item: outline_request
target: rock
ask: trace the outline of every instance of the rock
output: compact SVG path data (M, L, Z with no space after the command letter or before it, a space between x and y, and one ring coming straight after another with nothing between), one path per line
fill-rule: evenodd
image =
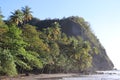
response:
M32 23L32 25L37 26L38 26L38 29L46 28L50 26L52 23L57 22L61 25L61 29L63 33L64 32L66 34L68 35L66 36L73 36L77 37L78 36L82 37L83 40L86 40L90 42L91 46L91 47L95 47L93 46L97 47L99 53L98 54L94 54L93 57L93 64L92 62L93 66L87 70L91 71L92 69L92 71L96 70L94 71L99 70L110 70L114 68L114 66L112 62L109 58L104 47L102 45L99 40L96 36L92 31L90 26L88 22L86 22L83 18L79 17L75 17L73 16L71 17L65 18L60 20L58 19L48 20L44 20L40 21L34 18L35 19L31 21ZM46 27L43 27L44 26Z

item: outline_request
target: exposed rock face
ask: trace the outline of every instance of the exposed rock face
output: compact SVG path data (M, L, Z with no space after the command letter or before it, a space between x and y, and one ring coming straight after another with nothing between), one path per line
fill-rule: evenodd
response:
M104 48L100 43L96 36L92 33L91 32L91 30L89 34L88 32L90 31L87 31L79 24L73 21L69 20L67 22L67 19L65 23L65 21L62 21L60 22L62 29L63 32L70 36L80 36L85 40L89 40L87 41L91 42L92 46L96 46L98 48L99 52L100 53L96 55L95 53L93 56L93 67L90 69L95 70L109 70L113 69L114 65L113 64L107 55L106 52ZM90 34L95 38L95 40L91 40L93 39L89 36ZM65 28L68 27L69 27L69 29Z
M98 55L94 55L93 58L93 69L96 70L109 70L113 69L114 65L113 64L109 58L106 54L106 52L104 48L101 47L99 48L100 52Z
M75 17L71 17L67 18L60 20L59 19L55 20L49 20L39 21L37 20L36 22L32 21L33 22L32 25L38 26L38 30L39 29L43 28L43 26L46 27L50 27L51 23L56 22L58 22L61 26L61 28L62 32L63 32L69 36L80 36L84 39L82 40L86 40L90 42L92 47L94 47L94 46L98 48L99 54L94 54L93 57L93 64L92 62L93 66L89 69L94 70L109 70L113 69L114 65L113 64L107 55L105 50L104 48L99 41L96 36L95 36L90 28L89 24L86 24L86 23L83 18Z

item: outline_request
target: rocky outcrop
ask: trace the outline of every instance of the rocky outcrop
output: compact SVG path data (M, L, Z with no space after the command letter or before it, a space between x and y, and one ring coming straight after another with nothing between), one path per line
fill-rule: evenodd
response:
M94 70L109 70L113 69L114 66L112 62L109 58L107 54L106 53L105 49L104 48L99 41L95 35L95 34L92 33L90 29L89 31L87 30L78 23L73 21L74 20L65 19L67 20L62 20L61 19L60 24L62 28L62 31L68 35L69 36L80 36L85 40L89 41L91 44L93 48L94 46L98 48L99 52L98 54L94 54L93 57L93 64L92 62L93 65L91 69ZM68 27L70 28L65 28Z
M103 46L101 44L99 40L92 31L89 25L90 24L86 22L83 18L79 17L68 17L70 18L60 19L62 20L57 19L53 20L45 20L41 21L35 20L35 19L31 21L32 23L32 25L34 25L38 27L38 29L42 29L44 25L44 29L46 27L50 27L51 23L56 22L58 22L61 26L62 33L63 31L66 35L67 33L67 36L76 36L74 37L80 36L84 39L82 40L86 40L90 42L91 43L91 47L95 47L93 46L97 47L99 54L94 54L93 57L93 64L92 62L93 66L89 69L92 70L109 70L113 69L114 65L113 64L107 55L105 50Z

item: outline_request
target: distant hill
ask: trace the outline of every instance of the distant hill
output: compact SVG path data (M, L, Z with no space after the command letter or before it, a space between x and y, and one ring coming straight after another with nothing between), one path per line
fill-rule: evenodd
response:
M68 36L73 36L77 38L78 36L82 37L82 39L90 42L91 46L92 47L96 47L98 50L98 54L94 54L93 56L93 60L92 64L93 66L89 69L92 70L108 70L113 69L114 65L113 64L107 55L105 49L102 45L99 40L92 31L89 23L84 20L83 18L75 16L70 17L61 19L53 19L41 20L34 18L29 22L32 25L37 26L38 31L39 30L42 30L44 28L50 27L52 23L57 22L60 24L62 32L66 34Z

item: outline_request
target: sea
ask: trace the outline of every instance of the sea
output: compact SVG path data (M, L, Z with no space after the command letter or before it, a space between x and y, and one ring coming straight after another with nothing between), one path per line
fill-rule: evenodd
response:
M74 77L59 79L62 80L120 80L120 70L112 70L110 71L96 71L96 74L82 75L81 75L78 77Z

